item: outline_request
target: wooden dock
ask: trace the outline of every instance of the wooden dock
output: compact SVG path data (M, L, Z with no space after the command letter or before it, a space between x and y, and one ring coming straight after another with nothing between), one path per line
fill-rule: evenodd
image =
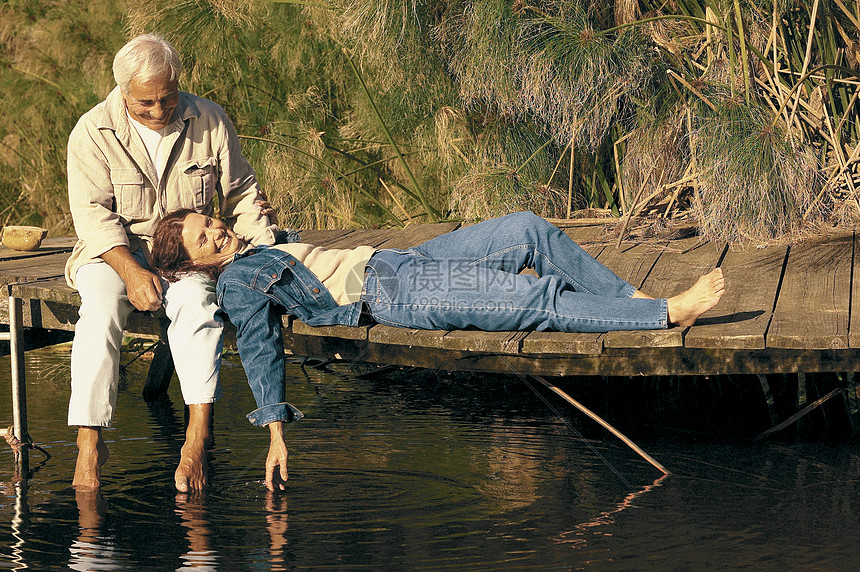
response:
M791 246L733 248L724 244L703 243L696 237L644 244L624 243L617 249L599 224L562 227L600 261L648 294L671 295L688 287L700 275L719 265L726 275L727 291L720 304L703 316L694 327L652 331L632 331L591 334L531 332L429 331L374 325L363 327L311 327L285 316L284 345L293 354L462 371L514 372L548 376L575 375L617 376L821 372L852 372L860 370L860 320L860 279L855 280L855 234L837 233ZM30 346L35 346L44 332L71 331L77 318L78 294L64 284L63 268L75 239L47 239L39 250L26 253L0 248L0 284L8 286L11 300L21 299L23 322ZM380 230L303 231L302 241L332 247L348 247L367 244L382 248L406 248L458 227L456 222ZM127 331L134 334L160 335L164 324L148 314L134 312ZM0 323L9 323L9 307L5 298L0 306Z

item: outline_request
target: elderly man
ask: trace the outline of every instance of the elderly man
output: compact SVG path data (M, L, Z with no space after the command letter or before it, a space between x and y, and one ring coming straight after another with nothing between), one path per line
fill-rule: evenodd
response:
M206 483L205 455L211 442L210 423L213 405L220 393L219 378L222 326L211 280L193 274L169 285L151 271L148 264L150 239L158 222L166 214L182 207L213 215L215 195L221 216L239 235L256 244L273 244L278 229L268 217L272 212L258 186L253 171L241 153L238 137L224 110L215 103L176 89L182 66L176 50L160 36L149 34L133 38L117 54L112 67L117 86L103 102L82 116L70 136L68 148L69 201L79 240L66 266L66 281L79 291L82 302L72 350L72 390L68 419L69 426L78 426L78 453L73 486L90 489L100 487L101 469L109 454L100 429L111 424L117 391L120 350L126 320L133 309L152 311L162 307L170 320L168 337L185 404L189 406L189 423L175 478L176 489L183 492L202 488Z

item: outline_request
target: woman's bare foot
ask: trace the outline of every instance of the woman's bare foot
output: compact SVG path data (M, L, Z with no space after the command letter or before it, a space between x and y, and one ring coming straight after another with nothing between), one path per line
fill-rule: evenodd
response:
M725 282L721 268L716 268L708 274L701 276L691 288L679 294L668 299L668 318L670 323L685 327L692 326L702 314L716 305L725 291Z
M100 470L109 457L109 452L106 444L103 439L100 427L79 427L77 439L78 453L72 486L82 490L94 490L100 488Z

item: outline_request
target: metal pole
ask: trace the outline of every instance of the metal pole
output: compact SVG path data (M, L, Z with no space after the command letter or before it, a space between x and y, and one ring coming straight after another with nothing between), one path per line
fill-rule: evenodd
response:
M9 301L10 348L12 384L13 428L14 436L20 441L21 445L16 454L17 473L25 480L29 471L29 446L30 440L27 425L27 416L26 393L24 363L24 350L22 342L23 324L23 299L13 297L10 292Z

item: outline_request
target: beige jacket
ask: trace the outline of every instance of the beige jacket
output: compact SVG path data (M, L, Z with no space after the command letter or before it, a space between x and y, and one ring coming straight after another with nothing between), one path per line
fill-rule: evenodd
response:
M105 100L81 117L69 138L68 151L69 201L78 241L65 269L66 280L73 288L75 274L82 265L99 260L100 255L116 246L126 245L133 252L141 247L148 256L151 238L157 224L165 215L180 208L192 208L203 214L214 215L216 193L220 216L243 239L254 244L274 244L277 229L254 203L262 198L253 170L243 156L235 129L223 109L213 102L182 91L167 136L171 151L163 176L159 182L144 145L128 121L124 101L117 86Z

